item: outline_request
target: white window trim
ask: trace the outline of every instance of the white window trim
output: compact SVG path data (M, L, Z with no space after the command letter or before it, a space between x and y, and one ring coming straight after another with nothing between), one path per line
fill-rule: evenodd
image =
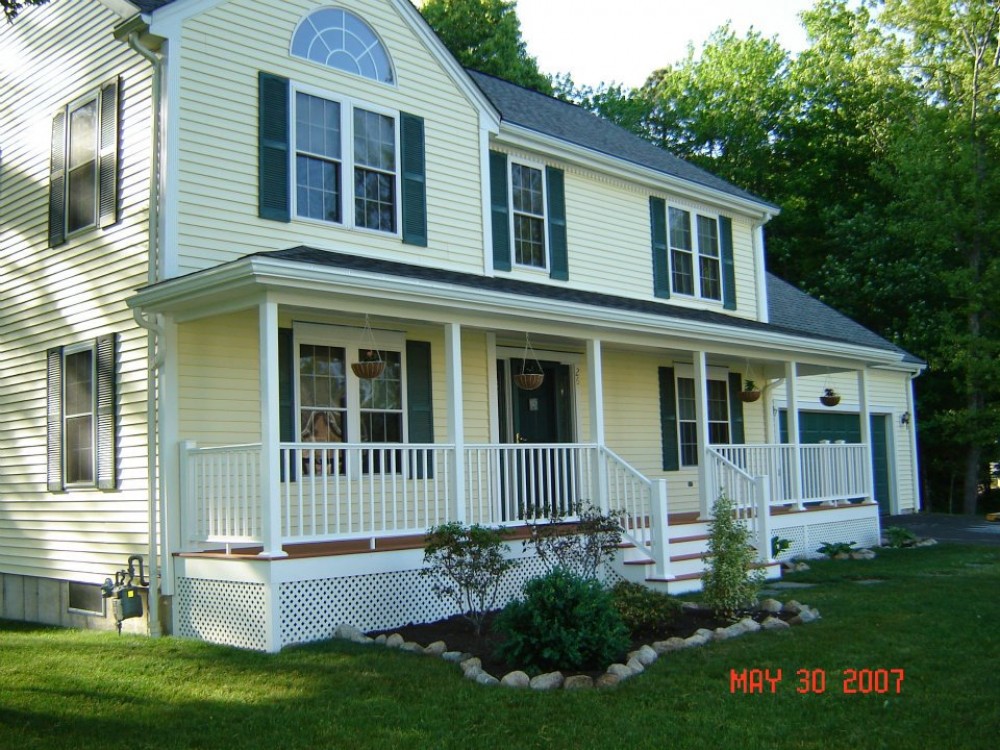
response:
M97 447L98 436L97 431L97 347L93 341L65 346L61 352L62 388L61 398L62 406L61 423L62 439L61 453L62 463L61 469L64 487L76 489L96 487L98 482ZM69 454L67 420L71 416L67 409L67 358L85 351L91 352L90 394L91 438L91 480L82 480L70 482L68 476L67 462Z
M402 238L401 154L400 111L305 84L291 82L289 114L289 152L291 176L290 203L292 220L328 228L332 226L366 233L379 237ZM305 94L340 104L341 162L341 222L335 222L299 215L297 203L297 93ZM394 233L361 226L356 223L354 201L354 172L355 168L353 118L355 108L390 117L394 124L395 167L394 172Z
M289 39L288 50L289 57L318 67L327 72L331 71L365 81L393 88L398 88L398 77L394 60L381 34L360 14L347 8L340 8L351 14L367 26L383 49L387 59L392 80L386 81L319 62L310 58L295 54L292 50L294 40L301 26L309 21L316 11L311 11L301 18Z
M546 165L542 162L513 157L509 157L507 167L507 178L509 219L508 217L512 268L548 275L551 267L551 260L549 242L549 213ZM541 266L519 263L517 259L517 237L515 229L515 216L513 174L513 169L515 165L538 170L541 174L542 186L543 213L541 217L543 222L543 250L545 265ZM536 217L536 215L518 211L519 214Z
M301 397L300 390L300 360L299 349L302 344L343 348L345 352L346 390L347 444L362 444L361 429L360 378L354 374L350 365L359 361L358 351L366 346L362 341L363 328L307 323L293 323L293 343L295 426L296 436L300 430ZM376 330L373 333L377 350L399 352L401 365L401 400L403 445L409 442L408 423L406 341L404 332ZM363 443L374 446L393 445L393 443ZM298 437L294 442L302 442Z
M694 366L688 365L675 365L674 371L675 379L675 397L677 401L675 405L677 417L676 424L678 443L678 460L681 468L696 468L699 463L684 463L684 457L681 426L682 422L690 424L691 420L682 420L680 413L680 390L679 381L682 379L695 380ZM706 381L712 381L721 382L725 386L727 395L729 386L728 380L729 370L721 367L706 367ZM727 400L727 418L726 423L732 440L732 413L731 406ZM697 411L701 406L696 402L695 406L696 412L695 423L697 420ZM711 420L706 416L706 424L711 424Z
M724 282L723 275L720 219L723 214L706 212L675 204L667 203L666 207L667 253L667 264L671 294L686 299L697 300L711 305L724 306L725 293L723 288ZM690 215L691 225L692 246L691 250L694 294L690 294L678 291L674 285L673 246L671 242L670 208L685 212ZM718 255L714 258L719 267L719 283L720 297L716 298L702 296L700 259L702 258L697 222L699 216L715 221L716 227L716 235L718 243Z
M100 170L101 152L100 143L102 124L101 88L100 87L72 101L64 107L65 117L65 130L63 142L64 154L63 218L65 230L65 238L69 240L94 229L100 224ZM94 163L93 192L94 196L92 222L73 230L69 229L70 205L70 156L72 144L72 112L84 106L93 100L96 109L93 147Z

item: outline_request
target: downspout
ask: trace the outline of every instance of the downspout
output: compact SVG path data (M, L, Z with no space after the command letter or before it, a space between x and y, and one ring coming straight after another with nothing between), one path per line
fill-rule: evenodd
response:
M164 497L162 472L158 470L158 448L157 385L164 360L162 323L154 316L149 316L138 309L132 309L135 323L147 330L147 478L149 547L148 552L150 588L148 604L150 637L159 637L162 633L160 614L161 568L159 554L166 547L158 542L158 500ZM162 76L163 60L139 41L139 31L129 31L127 39L128 47L151 64L151 156L148 205L148 259L147 282L154 285L159 279L160 248L159 243L159 208L161 168L160 152L161 130L160 125Z

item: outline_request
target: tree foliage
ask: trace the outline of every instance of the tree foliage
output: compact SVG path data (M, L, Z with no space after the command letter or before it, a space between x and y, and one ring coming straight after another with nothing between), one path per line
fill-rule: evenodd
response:
M49 0L0 0L0 5L3 9L8 22L12 22L22 10L30 6L35 6L45 4Z
M516 0L425 0L420 11L448 49L462 65L544 93L551 93L552 87L549 78L540 72L535 58L529 55L521 35L520 22L516 13Z

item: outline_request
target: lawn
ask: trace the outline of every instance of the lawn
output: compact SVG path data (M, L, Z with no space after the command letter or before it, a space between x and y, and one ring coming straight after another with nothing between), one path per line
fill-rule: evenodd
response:
M996 748L1000 732L1000 548L942 545L933 548L881 551L875 561L823 561L787 579L819 585L778 598L795 598L821 609L823 620L779 633L761 633L663 657L644 674L608 691L542 693L483 687L462 679L457 667L433 658L344 643L322 643L268 655L167 638L155 640L104 633L67 631L0 621L0 748L27 750L35 748L352 748L726 748ZM774 693L732 693L731 673L747 669L782 671ZM825 692L800 693L799 670L808 670L813 688L825 677Z

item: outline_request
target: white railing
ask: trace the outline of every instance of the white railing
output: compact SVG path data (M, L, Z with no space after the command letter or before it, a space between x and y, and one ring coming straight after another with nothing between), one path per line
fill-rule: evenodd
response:
M260 464L261 448L259 444L218 447L197 447L192 443L184 443L181 452L181 475L184 482L182 532L187 544L253 544L262 542Z
M771 563L770 550L770 522L771 488L767 476L754 476L727 458L717 445L706 449L706 476L710 503L723 494L733 503L736 518L748 524L753 538L753 544L757 550L759 562L766 564Z
M873 497L868 476L868 447L862 444L822 443L795 445L784 444L772 445L715 445L710 448L731 463L753 477L767 476L772 505L800 504L806 502L838 502Z
M281 443L280 448L281 482L280 486L281 536L283 541L301 542L426 533L428 528L450 520L452 463L455 449L448 445L414 444Z

